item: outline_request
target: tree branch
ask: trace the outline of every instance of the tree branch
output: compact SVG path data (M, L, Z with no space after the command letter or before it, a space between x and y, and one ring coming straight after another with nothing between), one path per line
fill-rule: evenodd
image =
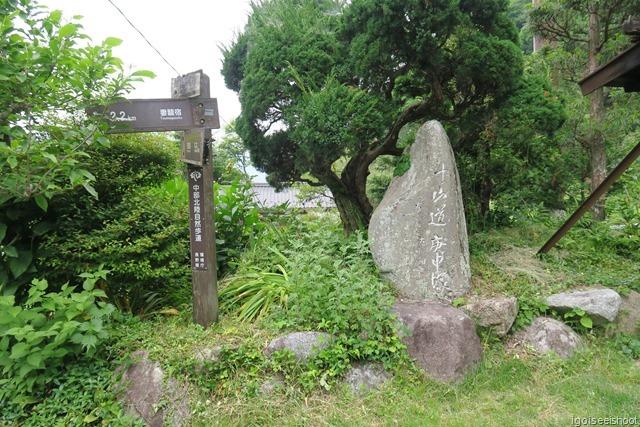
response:
M297 181L308 184L309 185L313 187L321 187L326 185L322 183L310 180L306 178L299 177L298 176Z

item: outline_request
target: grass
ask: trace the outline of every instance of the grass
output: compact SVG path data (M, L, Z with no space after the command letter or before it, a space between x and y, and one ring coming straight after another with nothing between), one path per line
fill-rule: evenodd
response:
M314 365L302 367L291 364L286 358L275 362L263 359L262 352L271 339L296 326L291 317L278 310L258 321L244 322L230 314L223 314L219 323L207 329L192 324L190 308L184 306L176 316L160 316L143 320L129 317L114 330L112 345L108 349L110 359L125 361L135 350L146 349L151 359L159 361L167 374L189 384L192 417L188 425L197 426L570 426L573 417L635 417L640 411L640 363L630 358L603 329L583 334L587 349L568 360L506 350L498 337L483 335L484 356L481 364L458 384L443 384L430 379L412 365L407 356L384 358L394 378L376 393L354 394L339 381L331 382L324 389L312 374L332 372L327 366L334 360L343 361L350 353L332 353ZM590 231L593 241L585 240L580 229L549 255L540 258L534 254L553 231L553 224L522 222L508 228L475 233L470 236L474 292L484 295L509 295L535 297L586 285L613 284L620 291L637 289L637 261L621 255L600 242L602 231ZM368 260L363 260L363 238L348 240L333 223L335 218L314 219L305 227L296 222L288 229L296 231L289 241L280 240L285 233L278 231L280 237L265 241L265 245L274 246L299 263L285 266L291 273L292 289L303 287L325 290L347 307L335 313L336 319L321 319L336 328L343 323L349 328L359 324L340 321L352 306L362 310L362 305L349 298L377 298L390 292L387 286L377 286L379 294L361 295L363 289L373 283ZM198 350L222 345L226 349L220 362L206 365L204 371L194 370ZM268 252L255 246L243 260L250 267L268 268ZM284 378L283 386L268 394L262 393L259 387L277 373ZM335 259L349 259L358 266L353 269ZM332 315L325 305L317 305L325 317ZM304 308L299 295L288 302ZM314 260L313 268L303 269L305 260ZM330 252L318 254L322 246L330 247ZM326 266L334 266L340 272L329 272ZM271 267L281 262L282 258L274 258ZM322 297L309 291L313 301Z
M621 354L605 337L590 337L586 351L567 361L549 356L521 356L507 353L496 345L486 348L482 364L459 384L449 385L436 382L415 371L411 366L395 366L393 381L378 392L358 396L338 385L329 392L321 390L303 393L292 384L268 396L256 393L247 383L248 378L258 385L271 375L267 370L252 376L238 371L238 381L230 378L217 384L218 387L192 387L193 417L190 426L262 426L267 425L290 426L393 426L468 426L472 425L537 426L554 426L569 425L572 416L635 416L640 405L640 366ZM232 319L226 319L208 330L191 325L186 312L179 317L142 322L122 328L128 333L118 343L118 351L131 351L137 348L149 349L152 359L159 360L170 375L183 378L186 367L198 348L223 344L230 346L252 345L259 352L261 344L266 344L275 331L250 323L239 324ZM219 388L223 383L227 389Z

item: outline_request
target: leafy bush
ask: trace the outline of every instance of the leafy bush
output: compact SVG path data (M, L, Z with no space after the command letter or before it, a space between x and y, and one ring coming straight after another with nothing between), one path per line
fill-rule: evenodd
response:
M111 272L110 279L101 283L109 298L119 309L140 314L152 311L164 304L177 306L190 301L190 287L188 213L186 202L163 187L156 187L176 174L178 151L174 141L154 135L115 136L110 148L92 150L91 168L96 174L96 188L100 197L96 199L75 191L55 197L51 202L48 217L54 228L43 241L49 256L39 264L52 285L73 281L78 274L103 263Z
M640 359L640 337L634 337L621 334L616 337L615 344L619 349L620 353L633 359Z
M63 238L57 233L53 233L47 245L53 255L46 260L46 266L59 281L102 264L111 271L109 280L100 283L109 298L119 309L137 314L147 313L163 305L178 306L191 300L189 247L188 214L185 205L175 204L173 198L160 196L159 191L142 189L125 197L118 205L111 208L109 214L111 218L100 227L88 232L74 231Z
M2 371L0 378L0 406L11 404L23 406L36 402L38 394L43 393L45 386L53 381L62 369L67 359L84 354L89 357L94 355L98 347L108 336L104 323L114 310L113 306L102 301L106 296L104 292L94 288L97 282L106 277L107 271L101 269L95 273L86 273L81 276L85 279L82 292L75 292L75 287L64 285L59 293L53 292L45 293L48 286L47 280L33 280L25 305L16 304L14 296L0 296L0 310L3 314L0 320L0 364Z
M542 315L549 309L549 306L544 302L539 299L525 296L518 296L518 312L514 324L514 329L522 329L531 323L533 319Z
M0 27L0 79L3 83L0 95L0 228L0 283L10 288L19 301L26 295L28 285L35 275L34 260L43 253L39 242L41 235L52 226L42 215L49 208L52 197L71 188L81 188L81 192L96 195L93 185L96 178L86 163L96 145L108 145L109 141L104 135L105 127L77 114L89 104L106 103L123 96L131 89L133 83L151 75L147 72L137 72L128 77L124 73L123 62L113 56L112 49L122 41L111 37L97 45L91 44L77 19L65 19L60 10L50 11L34 1L3 1L0 5L2 20Z
M236 179L228 185L223 186L217 183L214 184L214 202L216 233L216 258L219 276L221 277L230 270L230 264L237 259L248 244L254 241L264 230L264 225L260 220L260 215L258 207L253 198L250 182Z
M248 271L230 276L220 283L221 289L219 296L222 310L235 312L240 320L247 321L258 319L267 314L273 305L283 307L286 311L291 285L286 269L280 264L276 264L276 272L264 271L252 266L248 267ZM285 257L272 248L270 249L286 261Z
M237 276L253 278L252 280L238 283L232 291L221 290L221 295L236 296L249 306L255 304L272 312L267 319L278 327L288 330L312 330L328 332L337 338L332 346L324 350L296 376L304 388L309 389L319 385L326 388L347 369L351 360L375 360L389 364L401 357L403 346L396 334L396 324L390 312L394 295L378 277L369 249L369 244L362 231L346 236L335 218L314 218L307 216L302 221L292 217L280 219L290 222L282 231L275 228L252 250L246 252L240 261ZM278 284L265 283L264 278L279 274ZM277 250L271 247L266 245L278 246Z
M4 413L0 414L0 425L3 421L18 423L23 427L38 427L46 425L51 425L73 427L81 427L89 425L144 426L143 422L129 415L125 415L121 404L117 398L118 389L115 385L114 367L110 362L99 359L82 359L71 361L64 366L50 385L51 389L41 401L29 408L5 407Z

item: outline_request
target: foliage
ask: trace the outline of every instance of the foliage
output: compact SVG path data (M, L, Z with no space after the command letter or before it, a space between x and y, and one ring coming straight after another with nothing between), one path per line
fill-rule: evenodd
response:
M615 129L610 122L610 117L617 117L614 121L628 115L621 111L611 111L609 99L609 91L604 88L595 89L584 101L576 92L578 88L576 82L587 73L591 73L627 47L627 38L621 36L621 22L629 16L640 14L640 6L636 0L623 0L614 2L582 0L563 0L559 1L541 1L530 11L529 18L533 31L550 41L542 53L554 73L554 80L557 86L564 86L573 94L575 107L570 108L573 113L567 123L566 135L569 140L576 140L589 155L589 166L585 175L592 193L607 175L607 145L615 145L624 138L624 132L630 129ZM591 209L594 219L601 221L605 219L604 199L600 198Z
M89 164L96 174L99 198L96 199L74 189L53 197L48 212L41 218L53 228L40 242L47 251L39 262L38 268L46 273L50 283L53 287L72 280L79 274L102 264L112 272L108 280L100 283L112 303L122 310L142 314L151 312L165 304L177 306L190 301L188 224L187 203L158 184L176 175L178 151L174 142L161 135L114 136L110 148L92 149Z
M233 311L241 321L259 320L263 316L268 313L272 306L280 306L287 310L287 302L290 290L290 283L288 275L284 267L278 263L275 272L264 271L254 268L248 268L250 271L226 277L220 284L219 298L222 311Z
M102 359L83 359L67 362L49 386L50 390L42 401L27 409L12 408L6 407L4 414L0 414L0 421L19 421L22 427L38 427L44 425L64 425L72 427L79 427L93 425L142 426L142 422L129 415L125 415L121 405L117 399L117 390L114 385L115 378L112 364Z
M237 129L257 168L266 172L270 181L278 186L301 180L326 185L334 195L345 230L352 232L367 225L373 208L366 194L368 167L381 155L399 156L402 152L401 135L404 128L431 118L454 122L467 110L486 106L508 94L514 87L522 71L521 55L516 46L516 31L506 16L506 2L494 0L430 3L427 8L419 2L362 0L347 2L328 0L273 0L254 4L248 24L232 45L224 49L223 73L227 86L240 94L242 110ZM344 162L344 168L335 168L338 161Z
M616 338L615 343L621 353L633 359L640 359L640 339L637 337L628 336L623 334L619 334Z
M269 371L270 364L260 349L249 343L244 343L235 349L225 346L221 347L219 360L213 363L205 362L204 366L196 369L189 367L188 374L200 388L207 390L214 390L218 394L223 396L234 393L236 387L240 387L243 393L250 396L255 396L259 390L259 381L264 374Z
M534 62L528 60L525 74L512 93L497 106L489 118L478 117L478 112L471 112L464 117L461 129L467 129L466 133L454 132L455 144L468 212L472 215L485 219L490 215L501 215L494 210L507 210L519 207L524 202L531 204L543 203L550 208L561 206L564 186L570 176L561 146L554 134L567 118L561 93L554 89L544 75L534 68ZM493 204L494 212L490 212Z
M42 212L47 211L53 196L69 188L80 187L96 197L94 186L95 176L85 164L91 146L108 145L109 141L104 135L105 128L84 117L83 110L90 104L107 102L123 95L131 89L133 83L152 74L142 71L126 77L121 61L112 55L112 49L120 43L119 39L109 38L97 45L91 45L77 20L65 21L60 11L49 11L30 0L1 0L0 5L0 52L0 78L3 88L0 98L0 235L0 284L5 285L5 291L13 293L30 282L35 272L33 260L42 254L39 239L52 227L51 223L42 220Z
M564 321L574 328L580 331L587 331L592 329L594 325L592 319L588 316L584 310L578 308L574 308L567 312L562 316Z
M236 297L235 305L244 303L249 307L268 309L270 313L262 320L288 330L311 330L328 332L337 338L331 345L302 369L288 364L280 367L307 391L317 387L330 388L354 360L373 360L382 362L388 367L402 358L404 346L395 334L395 322L390 313L393 295L379 279L369 251L369 243L363 233L344 234L332 217L306 217L304 221L293 217L288 219L285 233L275 228L240 259L238 272L230 278L232 288L223 288L220 294L226 297Z
M525 296L518 296L518 313L514 322L514 329L521 329L530 324L533 319L542 315L549 309L548 305L539 299Z
M102 301L106 296L103 291L95 288L97 281L105 279L107 271L99 269L96 273L84 273L83 291L76 292L74 287L66 285L58 292L46 292L48 285L47 280L34 280L29 291L28 298L23 305L16 304L14 296L0 296L0 300L2 316L0 320L0 342L2 374L0 378L0 401L4 406L11 404L23 406L36 402L46 386L55 380L69 358L85 355L89 357L95 355L99 345L108 337L105 322L114 310L113 306Z
M252 244L263 232L265 227L261 220L257 204L254 200L250 182L236 178L233 182L227 185L222 185L214 182L214 206L216 230L216 259L219 275L223 275L229 271L233 262L237 259L248 244Z
M2 11L1 32L2 65L0 79L4 82L0 102L0 133L2 141L2 180L0 184L0 205L12 200L35 198L39 205L46 211L47 201L55 192L72 185L83 185L90 192L95 193L90 185L94 178L79 162L86 148L94 142L108 144L99 128L77 114L90 104L106 101L123 95L137 78L124 77L121 61L112 56L112 48L120 44L121 40L109 38L97 46L86 45L87 36L82 33L82 27L76 20L65 24L61 11L48 12L34 1L2 1L0 5Z
M51 270L51 275L59 280L102 264L111 271L110 278L100 284L113 304L122 310L140 314L148 313L162 305L180 306L190 301L190 273L188 216L185 204L178 204L170 195L154 189L138 189L138 191L124 196L117 205L99 212L107 216L101 226L88 231L76 226L73 217L68 217L66 226L51 234L47 246L52 255L46 259L46 268Z
M247 169L250 164L248 155L241 140L235 130L237 124L233 121L225 127L225 133L221 141L217 142L214 146L213 166L214 176L214 181L224 185L230 184L237 179L245 180L249 179Z

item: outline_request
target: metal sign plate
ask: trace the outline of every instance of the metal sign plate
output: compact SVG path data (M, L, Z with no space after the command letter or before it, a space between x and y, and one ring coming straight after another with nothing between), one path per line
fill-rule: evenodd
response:
M91 116L96 115L101 117L112 126L108 133L156 132L185 130L201 128L216 129L220 128L217 99L213 98L205 98L203 99L134 99L117 102L106 106L94 106L87 108L86 113Z
M205 149L205 129L196 129L194 130L188 130L183 133L181 144L181 153L182 155L181 160L187 163L199 166L203 165Z

